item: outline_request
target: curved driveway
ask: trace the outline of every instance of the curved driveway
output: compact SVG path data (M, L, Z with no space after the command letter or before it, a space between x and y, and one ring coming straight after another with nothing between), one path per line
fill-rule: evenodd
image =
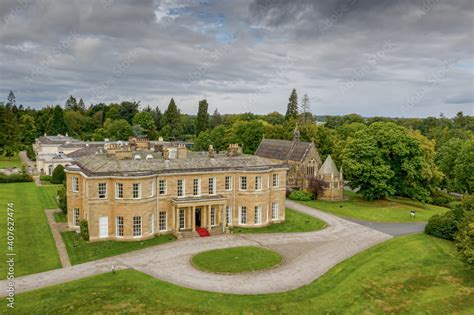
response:
M195 289L217 292L241 294L253 294L282 292L297 288L307 284L319 277L335 265L361 251L391 238L389 235L291 201L287 201L288 207L325 221L329 225L325 229L313 232L297 233L239 234L187 239L82 264L64 268L21 277L15 280L17 293L74 280L97 274L111 271L111 266L115 265L118 269L132 268L168 282ZM284 257L284 262L277 268L257 272L232 275L222 275L203 272L191 267L190 260L194 254L207 250L248 245L261 246L277 251ZM6 281L0 281L0 287L6 287ZM0 295L5 295L5 291L1 290Z

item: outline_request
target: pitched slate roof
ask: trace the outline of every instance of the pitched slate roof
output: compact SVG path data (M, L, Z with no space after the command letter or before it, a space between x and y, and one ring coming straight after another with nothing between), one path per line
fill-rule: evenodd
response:
M292 141L284 140L266 139L262 139L262 140L255 154L255 155L267 158L282 160L301 161L304 159L314 143L308 142Z
M206 152L203 154L195 152L190 153L187 158L164 160L160 154L148 152L134 154L143 157L139 160L120 160L113 157L108 157L104 154L90 155L83 156L76 161L74 166L66 168L74 171L77 167L87 175L97 175L138 176L150 174L165 173L176 173L212 171L233 170L256 170L254 171L273 169L287 168L286 165L261 157L250 155L242 155L233 157L229 157L225 154L216 154L215 158L209 158ZM146 160L145 155L151 154L154 158Z
M334 174L335 176L339 176L339 171L338 171L336 166L330 155L329 154L325 161L321 167L319 171L319 174Z

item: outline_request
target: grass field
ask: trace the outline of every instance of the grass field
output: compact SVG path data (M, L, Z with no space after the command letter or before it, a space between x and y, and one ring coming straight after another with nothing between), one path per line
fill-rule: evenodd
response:
M11 168L15 167L20 168L22 164L20 158L18 154L14 155L16 156L10 157L6 157L2 155L0 155L0 168Z
M6 242L6 221L7 203L14 202L15 223L14 248L13 252L16 253L15 260L15 275L18 276L40 272L61 267L52 235L44 212L44 208L52 208L56 207L54 198L55 190L50 187L37 187L33 182L27 183L18 183L0 184L0 217L3 218L0 227L0 253L4 258L7 251ZM7 264L1 262L0 267L0 279L6 279Z
M172 236L166 235L158 236L150 240L131 242L106 241L94 242L90 243L85 241L76 234L76 232L63 232L61 234L67 250L72 265L83 263L89 261L96 260L124 253L170 242L176 239Z
M234 273L251 272L259 270L266 269L279 265L282 261L282 256L275 252L264 248L252 246L244 246L240 247L213 250L200 253L192 257L191 261L193 266L196 268L206 272L221 273Z
M233 233L265 233L288 232L307 232L311 231L320 230L326 227L326 223L318 219L296 211L291 209L287 208L285 214L285 222L271 225L266 227L256 228L246 228L238 227L233 229Z
M320 278L306 286L285 293L262 295L231 295L198 291L177 286L160 281L152 277L133 270L120 271L114 275L109 273L64 284L16 295L16 311L24 314L31 313L71 313L88 314L121 313L152 314L156 313L179 314L195 313L210 314L280 314L310 314L343 313L354 314L409 313L438 314L457 313L472 314L474 310L474 270L468 268L455 257L454 248L451 242L435 238L422 234L417 234L393 239L361 253L337 265ZM0 312L6 311L5 303L1 303Z
M370 221L389 222L402 222L427 221L431 216L449 211L447 208L426 204L408 199L409 198L392 197L387 200L383 200L369 201L365 200L359 195L353 192L344 191L345 200L339 201L306 201L302 203L311 207L331 213L340 216ZM416 210L416 218L413 219L410 215L410 210Z

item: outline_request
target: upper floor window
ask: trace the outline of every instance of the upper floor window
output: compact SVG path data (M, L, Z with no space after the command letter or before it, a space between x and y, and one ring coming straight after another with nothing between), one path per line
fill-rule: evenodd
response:
M232 190L232 176L225 176L225 190L230 191L228 190Z
M178 179L177 182L177 196L180 197L184 197L185 195L185 190L184 179Z
M132 195L134 199L139 199L141 196L141 184L137 183L133 183L132 188Z
M273 174L272 181L273 188L274 187L278 187L279 185L279 175L277 174Z
M123 183L116 183L115 186L115 191L116 199L122 199L123 197Z
M241 176L240 179L240 190L246 190L247 188L247 177L245 176Z
M201 193L201 189L200 180L199 178L195 178L194 180L193 178L193 195L195 196L199 196Z
M105 199L107 195L107 184L105 183L98 183L98 195L100 199Z
M166 180L160 179L159 182L159 194L161 195L165 195L166 193L167 184L166 186Z
M216 193L216 179L215 177L211 177L210 179L209 177L209 195L215 195Z
M72 191L74 192L78 192L79 190L79 184L78 177L72 177Z
M255 179L255 190L262 190L262 177L260 176L256 176Z

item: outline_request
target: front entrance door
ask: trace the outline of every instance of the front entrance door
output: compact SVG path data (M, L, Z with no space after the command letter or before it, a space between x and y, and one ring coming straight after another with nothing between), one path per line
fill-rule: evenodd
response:
M195 223L196 227L200 227L201 225L201 208L195 208Z
M107 216L103 216L99 218L99 235L101 238L108 237L108 218Z

